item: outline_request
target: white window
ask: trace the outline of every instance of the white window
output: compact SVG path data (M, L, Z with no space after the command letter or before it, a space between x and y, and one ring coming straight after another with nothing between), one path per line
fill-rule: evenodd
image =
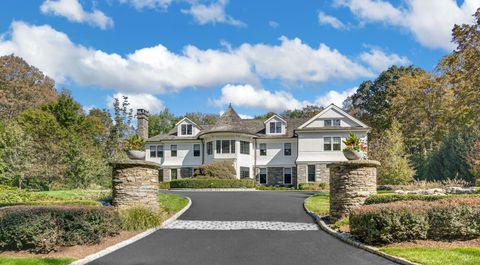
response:
M157 157L162 158L163 158L164 154L163 145L158 145L157 148Z
M341 138L339 137L333 137L333 150L336 151L340 151L341 149Z
M199 157L200 155L200 144L194 144L193 147L193 154L195 157Z
M332 125L332 120L324 120L324 126L327 127L331 127Z
M248 178L250 177L249 168L250 167L240 167L240 177L241 179Z
M341 123L339 119L335 119L334 121L333 119L333 126L341 126Z
M157 147L155 146L150 146L150 157L153 158L157 157L156 152Z
M246 155L250 154L250 146L249 142L245 141L240 141L240 153L243 154L248 154Z
M270 133L282 133L282 123L278 121L274 122L270 122Z
M309 182L315 182L315 165L308 165L307 168L308 179L306 180Z
M217 140L216 143L216 153L229 154L234 154L236 153L235 144L235 140Z
M181 127L181 134L184 135L192 135L193 131L193 127L192 124L182 124Z
M267 144L265 143L261 143L259 144L260 156L266 156L267 154Z
M284 184L291 184L292 182L292 168L284 168Z
M291 143L284 143L284 156L291 156Z
M171 145L171 157L176 157L177 155L177 145Z
M267 169L265 168L260 168L259 175L259 183L262 184L267 184Z
M213 142L211 141L209 142L207 142L207 155L212 155L213 153Z
M324 151L330 151L332 150L331 137L324 137Z

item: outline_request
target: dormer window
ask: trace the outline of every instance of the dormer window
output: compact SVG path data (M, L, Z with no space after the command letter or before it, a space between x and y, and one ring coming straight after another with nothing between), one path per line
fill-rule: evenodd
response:
M279 134L282 133L282 123L280 121L276 121L274 122L270 122L270 133L274 134L277 133Z
M182 124L181 127L181 134L184 135L192 135L193 129L193 128L192 124Z
M335 119L331 120L324 120L324 127L340 126L341 126L340 119Z

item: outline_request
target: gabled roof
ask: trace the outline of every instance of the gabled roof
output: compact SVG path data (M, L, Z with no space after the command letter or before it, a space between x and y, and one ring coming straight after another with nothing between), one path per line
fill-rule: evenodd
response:
M185 117L183 118L175 124L175 128L176 127L181 123L185 121L188 121L194 125L200 128L202 127L200 126L193 121L187 117Z
M276 118L284 122L285 124L286 122L286 120L284 118L277 114L274 114L266 120L265 119L264 124L268 123L271 119Z
M319 113L298 127L299 130L303 129L314 121L319 118L328 111L332 109L333 109L349 119L360 125L361 128L369 129L369 126L357 119L340 108L339 107L332 103ZM346 129L345 127L341 127L342 129Z

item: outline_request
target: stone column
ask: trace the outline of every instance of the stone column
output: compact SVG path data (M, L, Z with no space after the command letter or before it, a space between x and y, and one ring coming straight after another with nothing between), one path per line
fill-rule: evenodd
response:
M352 160L350 161L345 161L332 163L328 165L330 172L329 185L330 183L330 213L331 221L334 222L348 215L352 209L359 207L364 203L367 197L373 194L376 194L376 168L380 166L380 162L373 160Z
M158 195L158 180L160 165L154 162L139 160L125 160L123 161L116 161L111 163L113 170L112 184L113 194L113 205L117 208L127 208L133 206L140 206L147 207L153 210L159 210L160 208L157 197Z

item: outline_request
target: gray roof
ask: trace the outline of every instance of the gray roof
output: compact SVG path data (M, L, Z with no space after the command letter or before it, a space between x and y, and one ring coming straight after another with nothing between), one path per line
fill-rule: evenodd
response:
M267 135L265 132L265 128L264 119L241 119L239 116L230 105L214 125L201 125L200 132L197 136L178 136L176 127L166 134L162 134L149 138L146 142L152 142L166 140L175 140L179 139L186 140L194 140L203 135L211 133L221 133L221 132L249 134L259 138L289 138L294 137L294 130L307 121L309 119L284 119L287 123L286 134L278 135Z

